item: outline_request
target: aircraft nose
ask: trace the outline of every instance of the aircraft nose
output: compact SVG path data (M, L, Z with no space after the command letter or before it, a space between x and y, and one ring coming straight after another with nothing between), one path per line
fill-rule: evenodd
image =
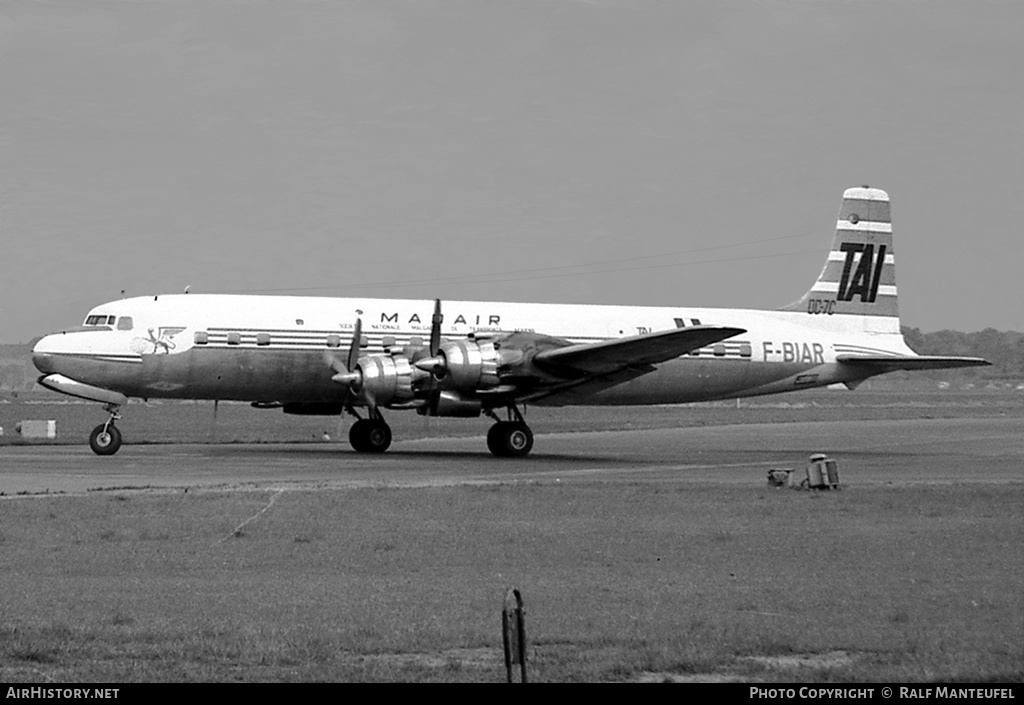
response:
M48 335L39 340L33 348L32 357L33 363L39 371L48 374L55 372L54 363L54 338L58 336Z

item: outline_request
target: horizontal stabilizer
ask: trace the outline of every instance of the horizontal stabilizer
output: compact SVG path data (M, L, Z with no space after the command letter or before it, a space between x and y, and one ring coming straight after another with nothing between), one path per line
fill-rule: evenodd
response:
M540 352L533 358L533 362L541 367L569 369L591 374L604 374L628 367L654 364L678 357L700 348L745 332L743 328L705 325L680 328L593 343L572 345Z
M867 369L875 373L889 372L899 370L915 371L983 366L992 365L988 360L976 357L934 356L864 356L848 354L841 354L836 357L837 362Z

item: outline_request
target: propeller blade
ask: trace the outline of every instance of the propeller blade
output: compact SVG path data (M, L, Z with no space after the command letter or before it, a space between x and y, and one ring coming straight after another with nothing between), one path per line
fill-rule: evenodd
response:
M347 371L343 362L337 356L328 350L324 350L322 356L324 364L336 372L345 372Z
M357 318L354 328L352 340L346 357L344 361L330 351L323 351L323 360L335 373L331 378L333 382L346 386L352 391L358 392L362 382L362 372L357 368L362 339L362 327L361 318Z
M350 347L348 352L346 368L350 372L355 370L358 361L362 338L362 327L361 318L357 318Z
M441 303L440 299L435 299L435 303L430 334L429 351L431 357L436 357L440 348L441 329L441 325L443 321L443 316L441 312Z
M369 389L361 390L361 396L365 401L369 410L371 411L371 413L375 410L377 406L376 401L374 396Z

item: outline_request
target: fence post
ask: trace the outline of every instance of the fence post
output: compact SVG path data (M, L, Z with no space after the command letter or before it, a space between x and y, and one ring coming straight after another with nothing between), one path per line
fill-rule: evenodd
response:
M511 587L506 591L502 615L503 638L505 661L508 683L514 682L513 675L513 664L520 664L520 682L524 683L528 682L527 674L526 639L523 603L521 593L517 588Z

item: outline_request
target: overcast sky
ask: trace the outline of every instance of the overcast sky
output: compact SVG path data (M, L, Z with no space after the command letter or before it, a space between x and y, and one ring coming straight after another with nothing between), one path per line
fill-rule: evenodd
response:
M926 330L1024 330L1024 77L1024 3L945 0L855 2L550 0L492 1L29 1L5 0L0 10L0 342L20 342L80 322L90 307L126 294L233 291L355 296L775 308L799 298L818 275L829 247L843 189L867 183L891 193L901 322Z

